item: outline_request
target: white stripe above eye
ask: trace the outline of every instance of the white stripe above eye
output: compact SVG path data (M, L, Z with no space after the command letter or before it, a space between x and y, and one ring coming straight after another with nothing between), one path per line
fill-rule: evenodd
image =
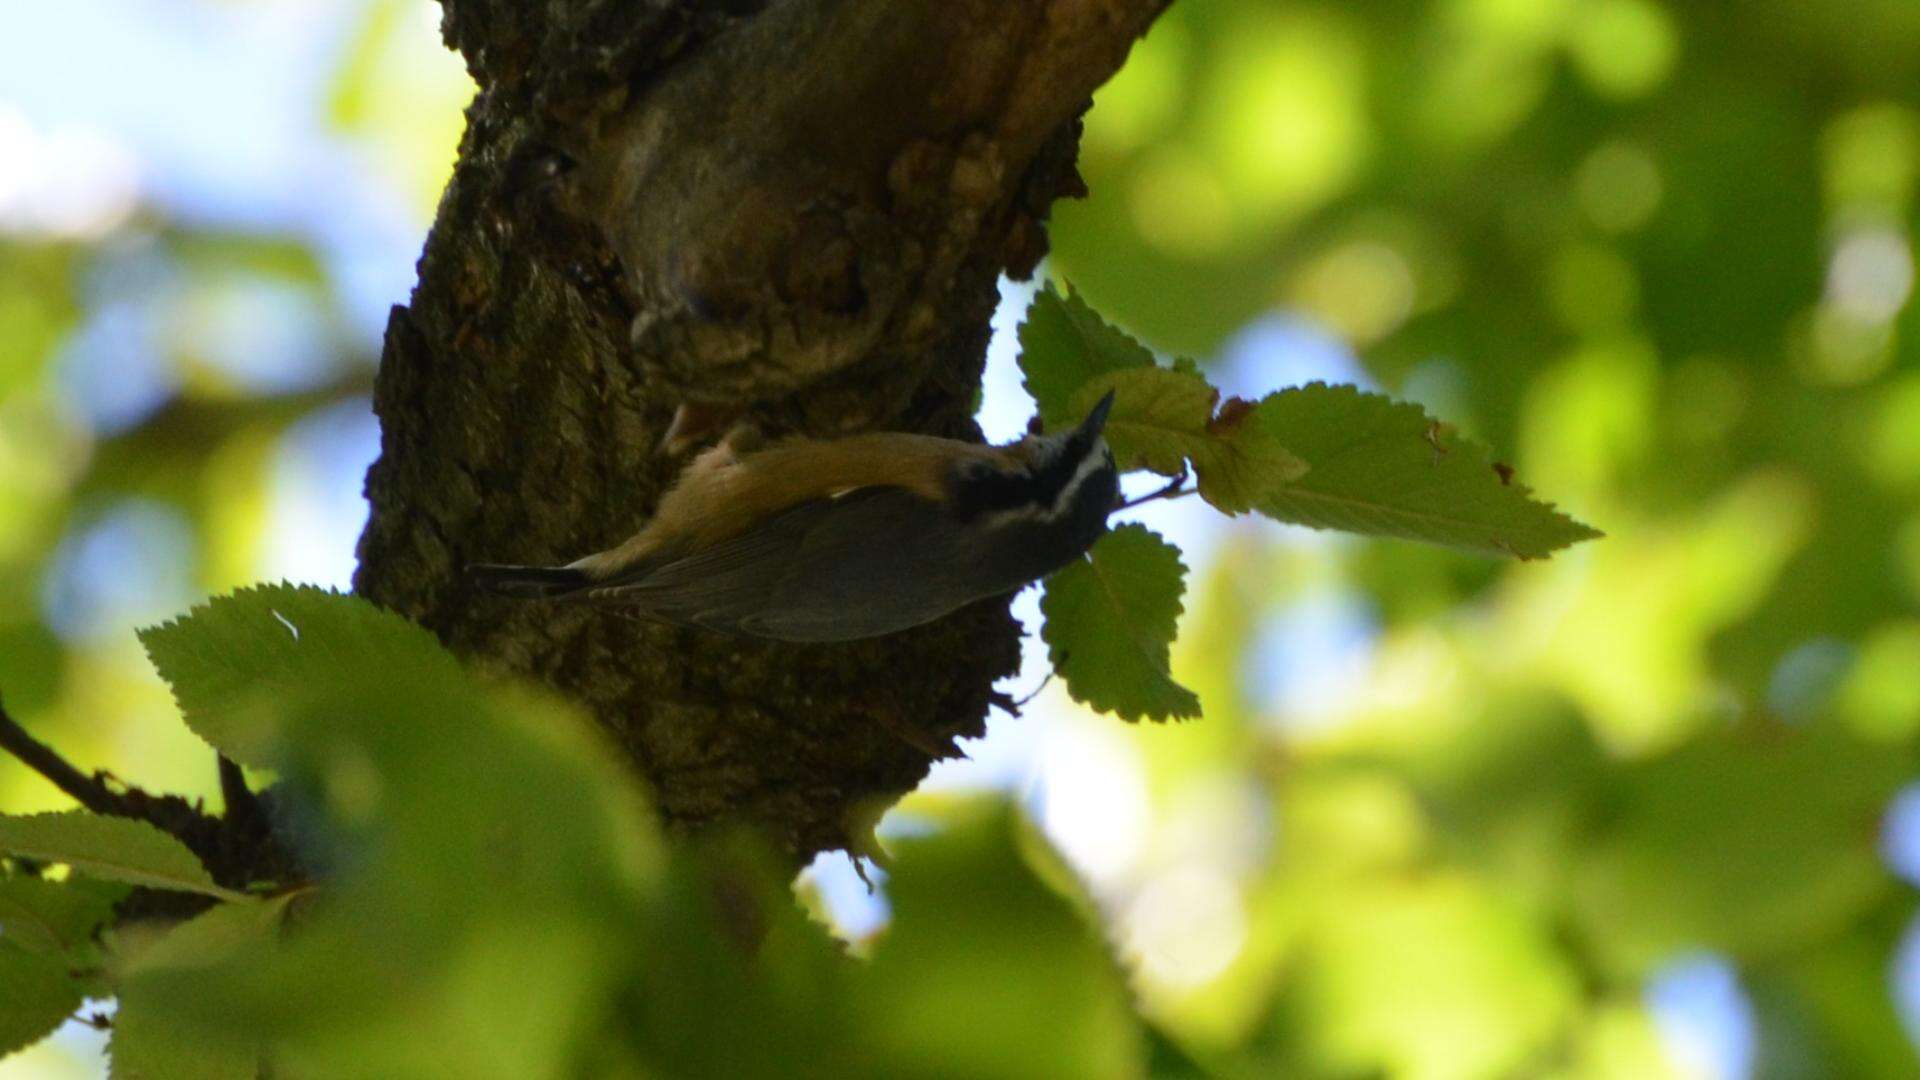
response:
M1063 514L1080 487L1087 479L1104 466L1108 453L1104 440L1096 440L1092 445L1072 476L1055 497L1050 516L1057 517Z

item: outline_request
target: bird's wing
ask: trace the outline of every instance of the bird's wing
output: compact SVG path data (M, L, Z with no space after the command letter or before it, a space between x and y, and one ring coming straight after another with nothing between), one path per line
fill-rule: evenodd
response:
M878 635L927 621L974 597L953 598L953 532L945 507L902 488L869 487L801 504L742 535L707 550L593 586L583 596L595 604L632 607L659 619L724 631L793 640L839 640Z

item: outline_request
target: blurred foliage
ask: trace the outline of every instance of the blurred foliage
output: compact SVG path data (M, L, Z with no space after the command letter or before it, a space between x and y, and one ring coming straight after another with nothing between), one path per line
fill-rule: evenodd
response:
M1256 380L1267 357L1235 337L1240 326L1277 308L1354 350L1382 386L1464 426L1608 539L1541 564L1499 569L1404 544L1302 548L1259 532L1239 537L1197 581L1173 671L1208 700L1208 724L1244 735L1130 730L1163 834L1198 793L1236 782L1271 788L1273 834L1247 853L1201 858L1149 842L1116 891L1122 938L1172 933L1142 911L1167 879L1209 871L1226 880L1247 939L1230 962L1187 985L1144 984L1149 1011L1224 1045L1258 1046L1311 1075L1647 1075L1655 1052L1640 991L1667 963L1705 949L1740 971L1759 1030L1753 1065L1761 1075L1908 1076L1920 1069L1893 996L1912 893L1880 856L1916 837L1880 829L1889 799L1911 780L1920 701L1915 534L1920 531L1920 311L1912 301L1920 16L1909 4L1719 6L1631 0L1286 5L1204 0L1173 5L1089 115L1082 164L1093 196L1059 209L1054 265L1100 309L1163 349L1223 357ZM1332 588L1373 621L1362 672L1316 713L1251 696L1264 627Z
M270 793L280 833L321 880L255 882L253 896L219 889L186 849L145 823L77 812L0 817L0 851L14 866L0 882L16 898L58 890L70 913L104 881L212 895L220 902L183 923L71 933L50 917L39 939L1 940L9 1050L21 1016L48 1030L93 987L82 973L99 934L107 940L107 983L117 998L111 1050L115 1076L400 1076L527 1077L571 1075L1110 1076L1140 1074L1146 1047L1119 970L1063 874L1047 884L1004 807L977 804L951 816L937 839L903 850L896 922L869 962L850 959L796 906L779 862L749 838L715 838L666 849L642 808L635 779L581 717L526 691L476 685L419 627L353 597L283 586L221 599L148 637L159 666L184 703L236 696L233 669L272 674L273 692L196 725L216 748L255 760L284 778ZM403 676L369 678L366 652L376 650ZM68 868L64 882L38 875L46 864Z
M1920 9L1904 0L1723 5L1697 0L1407 0L1368 5L1178 0L1088 114L1081 164L1093 196L1056 210L1053 270L1149 345L1266 387L1293 362L1244 329L1281 319L1356 355L1379 387L1448 419L1608 539L1525 566L1392 541L1327 543L1257 522L1235 527L1192 568L1170 674L1207 702L1203 722L1132 729L1042 696L1023 723L1055 733L1122 792L1077 835L1051 795L1030 808L1085 882L1084 896L1022 813L911 797L900 813L937 829L904 848L887 884L895 925L852 962L781 904L751 854L654 852L612 875L611 832L650 836L631 807L582 807L586 767L573 750L455 761L450 739L416 748L476 799L469 764L602 841L543 827L530 850L577 853L497 895L446 883L499 865L456 822L523 836L530 825L416 784L411 806L335 856L377 862L395 885L285 914L337 974L333 1012L248 1014L328 1065L329 1031L369 1018L367 1061L447 1064L739 1073L785 1048L973 1074L1654 1077L1690 1070L1649 990L1693 956L1729 964L1754 1024L1756 1076L1913 1076L1915 821L1892 811L1913 780L1920 710L1920 307L1913 302L1914 190L1920 163ZM363 408L377 340L342 314L342 272L312 235L200 221L153 200L102 229L0 232L0 690L13 714L86 767L114 767L143 785L214 796L211 754L179 722L130 631L262 575L285 440L330 408ZM430 207L458 128L458 78L408 89L434 63L428 13L354 4L359 27L314 115L381 156L409 206ZM730 864L769 916L758 960L742 961L714 922L710 883ZM164 952L126 975L165 1007L189 1011L215 973L170 965ZM30 948L80 945L0 913L0 964L58 979ZM0 760L0 809L63 809L51 787ZM241 923L196 930L245 964L288 963ZM491 701L456 719L526 752L525 716ZM395 972L362 933L420 934L433 962ZM1347 613L1352 649L1302 648L1327 611ZM1142 1021L1131 1018L1084 920L1113 946ZM455 904L441 934L419 931L428 899ZM392 926L352 929L350 915L392 903ZM302 326L294 345L258 330Z

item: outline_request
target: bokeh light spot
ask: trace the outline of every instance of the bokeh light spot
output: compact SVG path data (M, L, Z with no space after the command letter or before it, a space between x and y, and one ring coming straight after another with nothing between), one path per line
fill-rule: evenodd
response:
M1838 713L1863 738L1892 743L1904 742L1920 732L1920 620L1891 621L1875 628L1864 640L1837 693Z
M1569 26L1568 47L1576 68L1595 92L1607 98L1630 99L1644 96L1666 81L1678 58L1679 44L1676 27L1664 8L1651 0L1588 0L1579 7Z
M1882 818L1880 848L1882 857L1892 871L1910 884L1920 885L1920 782L1903 787L1889 803Z
M1843 642L1830 638L1817 638L1796 646L1785 654L1775 666L1768 683L1766 705L1776 716L1794 723L1809 723L1822 714L1852 661L1853 651Z
M1051 727L1046 735L1040 764L1039 818L1048 837L1096 890L1112 887L1131 870L1143 850L1150 821L1145 773L1137 750L1122 732L1074 715Z
M1914 281L1913 257L1906 233L1890 228L1871 228L1853 231L1842 238L1835 248L1827 276L1827 295L1829 302L1847 315L1869 322L1887 322L1904 307L1911 294Z
M0 232L74 240L98 240L127 223L136 208L142 190L138 156L119 140L93 129L71 126L39 127L19 110L0 100Z
M1920 119L1909 106L1889 102L1860 107L1831 120L1822 137L1826 194L1832 206L1846 215L1886 219L1904 217L1920 167Z
M1889 491L1908 492L1920 487L1920 374L1912 374L1889 385L1876 405L1874 418L1864 431L1863 448L1864 469Z
M1187 865L1156 875L1132 899L1121 916L1121 930L1126 950L1143 977L1175 991L1203 985L1219 975L1236 958L1247 938L1247 915L1239 890L1232 878L1212 867Z
M1597 245L1575 244L1563 248L1549 264L1547 276L1548 297L1552 307L1569 328L1588 336L1601 336L1626 328L1639 301L1639 284L1633 265L1614 251Z
M291 427L283 439L275 467L261 569L268 578L349 588L356 564L355 550L369 511L363 492L365 472L379 452L379 428L368 401L361 398L321 410Z
M1757 1038L1754 1011L1732 965L1723 956L1700 954L1677 959L1653 977L1644 994L1669 1053L1685 1069L1704 1080L1742 1080L1751 1075Z
M1192 45L1186 25L1177 8L1157 19L1144 38L1135 44L1120 72L1095 93L1094 106L1085 117L1085 147L1090 154L1113 155L1133 150L1161 133L1175 118L1189 83Z
M1144 238L1174 256L1199 257L1215 254L1228 243L1232 232L1234 210L1219 178L1205 159L1171 145L1154 153L1131 175L1129 192L1134 224Z
M1583 211L1596 226L1606 232L1619 233L1629 232L1645 224L1659 207L1664 187L1659 169L1651 156L1635 143L1615 140L1604 143L1594 149L1576 170L1574 180L1576 196Z
M127 499L70 532L54 553L43 589L42 604L50 627L68 641L88 641L126 632L129 627L157 623L188 607L196 598L193 568L197 551L192 528L178 510L153 502Z
M1221 43L1211 73L1220 106L1206 116L1202 130L1209 157L1219 165L1221 178L1250 225L1265 226L1282 222L1334 196L1351 181L1368 151L1372 137L1365 113L1365 57L1351 31L1341 23L1319 18L1252 18Z
M1398 329L1413 311L1416 290L1413 275L1406 259L1393 247L1378 240L1360 239L1340 244L1309 261L1296 275L1288 296L1292 304L1359 346L1370 345Z

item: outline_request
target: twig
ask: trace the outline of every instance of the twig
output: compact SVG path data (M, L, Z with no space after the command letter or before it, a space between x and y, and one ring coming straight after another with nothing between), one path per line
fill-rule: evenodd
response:
M1039 696L1054 679L1057 669L1050 667L1041 681L1034 689L1014 703L1013 713L1019 716L1019 711ZM1062 655L1062 663L1065 659L1065 654Z
M249 789L240 766L223 754L218 756L218 774L225 807L224 818L228 827L264 831L266 823L262 810L253 792Z
M1065 662L1069 654L1063 651L1057 663L1049 669L1043 679L1033 690L1016 700L1004 692L996 691L989 691L989 704L1000 709L1010 716L1017 717L1022 716L1022 710L1050 685L1058 670L1058 665Z
M131 816L122 799L97 778L86 776L47 746L35 739L6 712L4 704L0 704L0 748L8 752L90 810L101 814Z
M1182 488L1189 475L1187 468L1183 466L1180 472L1165 486L1153 492L1135 499L1120 503L1113 512L1121 512L1155 500L1180 498L1195 493L1198 488Z

